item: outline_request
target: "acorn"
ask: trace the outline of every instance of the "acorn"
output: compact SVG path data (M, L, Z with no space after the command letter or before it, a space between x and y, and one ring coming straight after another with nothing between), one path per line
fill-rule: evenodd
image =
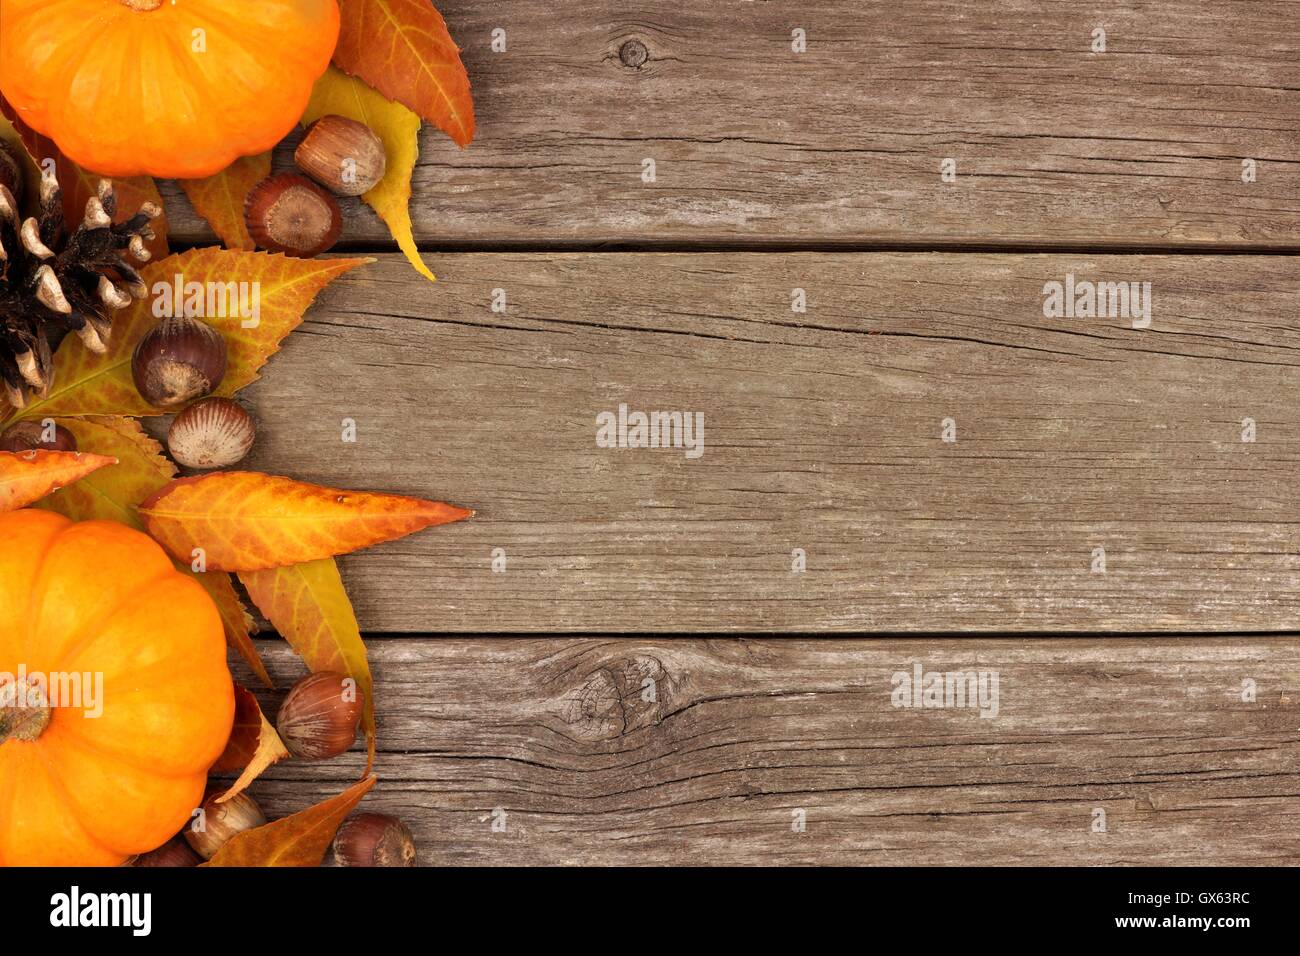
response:
M196 867L201 861L197 854L180 837L174 837L159 848L139 856L130 864L134 867Z
M295 173L282 173L265 179L252 189L245 203L245 219L250 234L260 248L302 258L310 258L326 251L338 240L342 227L342 218L338 203L332 195L307 178Z
M290 691L277 715L277 728L282 741L293 756L307 760L334 758L350 749L355 740L363 706L355 681L341 674L330 672L321 672L303 679Z
M58 426L50 420L43 422L28 420L14 424L0 434L0 452L19 452L35 450L42 450L74 452L78 450L76 439L69 430Z
M413 867L416 862L416 850L411 832L400 820L387 815L375 813L359 813L347 819L338 830L333 844L334 860L341 867Z
M7 187L17 202L21 202L24 188L24 177L22 164L16 154L13 146L6 142L0 140L0 185Z
M359 196L373 188L382 180L386 170L386 154L382 140L366 124L338 115L326 115L311 124L294 153L295 164L305 173L317 182L341 196Z
M223 802L217 802L218 794L212 794L202 803L201 811L183 833L186 843L203 859L208 861L228 842L237 834L267 824L267 819L259 805L246 793L242 792Z
M169 429L167 440L169 450L174 460L184 467L197 470L205 470L229 467L241 461L250 451L255 439L256 427L252 416L237 403L227 398L208 398L189 407L176 416Z
M173 407L210 394L219 386L227 368L227 347L224 339L218 331L205 323L189 317L175 317L165 319L141 339L136 348L132 363L133 378L140 395L154 407L163 408Z

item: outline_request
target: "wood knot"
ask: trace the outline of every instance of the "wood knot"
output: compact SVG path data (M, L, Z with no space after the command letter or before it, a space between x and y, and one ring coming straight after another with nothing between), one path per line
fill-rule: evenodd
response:
M649 50L641 40L631 39L622 44L619 50L619 59L626 66L633 69L639 69L649 58Z
M561 701L560 712L562 719L582 738L590 740L612 740L656 723L666 701L673 693L673 684L659 660L646 656L636 655L608 660L588 674L581 687L573 688Z

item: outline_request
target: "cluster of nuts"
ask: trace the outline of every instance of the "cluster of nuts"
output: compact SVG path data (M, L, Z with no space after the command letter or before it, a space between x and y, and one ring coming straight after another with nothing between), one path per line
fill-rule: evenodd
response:
M303 174L285 172L265 179L252 189L245 203L245 219L251 237L262 249L308 259L330 249L338 239L342 225L341 211L335 196L360 196L380 183L386 171L386 156L382 140L366 125L339 115L326 115L310 125L295 151L294 161Z
M346 753L354 744L362 714L362 705L353 682L339 673L325 672L309 675L290 690L277 715L277 731L293 757L306 760L328 759ZM209 795L193 822L181 835L161 847L136 859L135 866L156 867L192 866L209 859L237 834L267 824L267 817L255 800L246 793L241 793L219 803L217 794ZM338 866L369 867L407 867L415 865L416 852L412 832L398 819L383 814L363 813L351 816L339 829L333 845L334 860Z
M132 373L137 390L144 399L158 409L170 409L201 399L178 413L168 431L168 447L174 459L184 467L199 470L230 467L243 459L251 449L257 432L253 418L237 403L225 398L209 397L223 381L227 365L227 345L222 335L210 325L196 319L182 316L164 319L140 340L133 356Z

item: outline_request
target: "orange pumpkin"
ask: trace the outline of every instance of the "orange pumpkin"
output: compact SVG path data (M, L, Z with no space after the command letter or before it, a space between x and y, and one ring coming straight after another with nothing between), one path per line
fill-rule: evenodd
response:
M199 178L219 172L237 158L269 150L300 120L314 84L329 64L340 31L337 0L0 0L0 91L27 125L52 138L64 153L81 166L105 176L152 175L171 178Z
M177 571L160 547L145 535L112 521L73 522L50 512L27 510L0 515L0 805L0 865L116 865L135 854L155 849L181 829L202 799L208 769L224 749L232 727L235 700L221 624L216 607L198 583Z

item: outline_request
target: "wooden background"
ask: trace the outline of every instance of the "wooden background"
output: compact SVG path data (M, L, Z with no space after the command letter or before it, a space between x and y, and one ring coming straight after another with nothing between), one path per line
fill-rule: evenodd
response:
M379 260L332 285L249 397L264 432L251 466L316 481L441 497L479 510L477 518L343 560L377 676L381 785L367 803L401 815L419 835L423 863L1296 863L1300 858L1299 510L1294 477L1300 453L1300 3L1155 0L1148 2L670 2L442 0L475 84L480 136L465 152L426 130L412 204L417 236L440 282L428 285L406 265L369 209L349 206L345 250L370 250ZM634 409L704 412L706 454L597 448L594 417L624 402ZM891 707L891 673L925 669L998 671L1000 714ZM1043 283L1079 279L1152 282L1153 323L1043 317ZM277 815L338 790L360 770L358 759L275 767L252 791ZM212 237L174 193L168 203L179 245ZM302 671L281 642L264 644L282 685ZM344 417L357 422L357 444L339 442ZM1106 53L1090 52L1094 27L1106 29ZM956 159L957 181L940 181L942 159ZM806 290L807 312L791 311L793 289ZM506 52L490 50L493 29L506 30ZM806 30L807 52L791 51L794 29Z

